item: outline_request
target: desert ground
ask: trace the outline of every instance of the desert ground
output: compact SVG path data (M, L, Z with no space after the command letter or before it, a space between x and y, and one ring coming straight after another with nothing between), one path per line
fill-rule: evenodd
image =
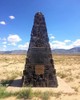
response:
M54 93L46 96L45 94L44 98L42 98L39 96L34 96L30 99L19 98L19 99L17 97L17 95L3 96L2 98L3 93L2 92L3 88L5 88L4 94L7 88L8 88L8 84L9 80L13 80L18 77L22 76L22 72L24 68L26 55L0 55L0 100L10 100L10 99L14 100L80 100L80 55L62 55L54 54L53 56L55 68L57 73L57 77L58 76L68 84L71 88L75 90L75 93L70 94L66 93L58 93L54 94ZM40 94L35 94L38 95ZM48 92L47 94L49 94ZM48 97L49 95L49 99ZM41 94L41 91L40 92Z

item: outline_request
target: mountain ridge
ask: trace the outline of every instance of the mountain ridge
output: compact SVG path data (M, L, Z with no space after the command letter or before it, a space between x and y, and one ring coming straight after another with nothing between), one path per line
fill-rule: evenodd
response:
M64 49L56 49L52 50L52 53L55 54L80 54L80 47L74 47L74 48L66 50ZM12 50L10 51L0 51L0 54L27 54L27 50Z

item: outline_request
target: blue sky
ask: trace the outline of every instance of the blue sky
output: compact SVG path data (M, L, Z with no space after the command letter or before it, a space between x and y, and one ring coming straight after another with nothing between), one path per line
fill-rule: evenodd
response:
M45 17L47 28L49 38L51 47L53 49L60 48L65 49L69 49L78 46L80 46L80 0L0 0L0 51L3 50L27 49L25 50L29 49L28 48L30 37L31 32L34 18L35 13L39 11L43 13Z

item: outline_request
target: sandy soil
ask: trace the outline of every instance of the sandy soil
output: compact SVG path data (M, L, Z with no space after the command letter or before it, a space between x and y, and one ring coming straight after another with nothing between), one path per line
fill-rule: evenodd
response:
M57 99L56 96L51 97L50 100L80 100L80 55L53 55L54 62L57 73L57 76L61 77L61 79L63 79L71 88L75 90L76 94L72 93L74 94L66 94L62 93ZM11 79L15 79L17 77L22 76L22 72L24 68L25 62L25 60L26 56L24 55L0 55L0 81L3 80ZM4 99L7 100L13 99L11 100L18 100L14 97L11 97ZM39 99L34 99L37 100Z

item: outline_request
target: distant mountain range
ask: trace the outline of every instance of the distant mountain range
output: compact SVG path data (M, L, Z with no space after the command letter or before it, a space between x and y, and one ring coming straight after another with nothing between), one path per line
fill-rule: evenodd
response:
M52 53L57 54L80 54L80 47L74 47L76 48L68 49L69 50L61 49L56 49L52 50Z
M62 49L56 49L52 50L52 53L55 54L80 54L80 47L76 47L68 50ZM25 50L14 50L10 51L0 51L0 54L27 54L27 51Z
M0 54L26 54L28 52L25 50L14 50L10 51L0 51Z

